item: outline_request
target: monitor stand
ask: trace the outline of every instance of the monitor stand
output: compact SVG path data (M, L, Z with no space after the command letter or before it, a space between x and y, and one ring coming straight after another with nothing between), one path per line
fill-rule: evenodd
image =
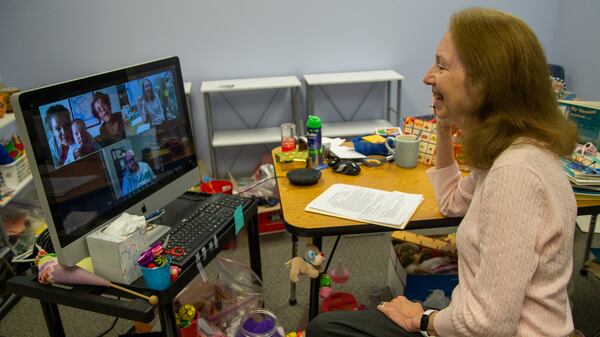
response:
M171 227L163 225L153 224L148 224L147 227L145 235L145 245L146 247L150 247L153 243L157 241L168 233L171 229Z

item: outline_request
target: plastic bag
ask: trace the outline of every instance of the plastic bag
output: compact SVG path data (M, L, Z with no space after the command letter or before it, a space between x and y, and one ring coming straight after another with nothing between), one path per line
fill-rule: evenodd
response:
M276 182L274 178L275 176L274 168L273 164L263 164L256 170L252 176L250 181L244 186L240 186L239 191L240 195L245 196L250 196L266 198L271 197L278 197L279 195Z
M264 300L264 292L261 279L247 266L238 262L218 256L216 260L217 272L217 280L215 284L216 303L214 312L208 316L209 322L217 326L228 335L233 335L243 315L248 312L262 307Z

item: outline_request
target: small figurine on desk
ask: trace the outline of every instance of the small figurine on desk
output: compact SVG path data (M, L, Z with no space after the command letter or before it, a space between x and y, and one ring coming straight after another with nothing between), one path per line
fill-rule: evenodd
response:
M297 256L285 263L286 267L287 266L291 265L290 276L290 280L296 284L299 280L299 274L306 274L312 278L317 278L319 275L319 269L320 265L324 262L324 253L320 252L317 247L311 244L307 244L307 249L306 253L304 257Z

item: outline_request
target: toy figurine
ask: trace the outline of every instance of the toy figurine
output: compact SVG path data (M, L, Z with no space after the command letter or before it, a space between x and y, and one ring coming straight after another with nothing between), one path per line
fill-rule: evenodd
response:
M290 274L290 280L296 284L299 280L299 274L307 274L310 278L315 278L319 276L319 266L323 263L324 259L324 253L320 252L317 247L311 244L307 244L307 250L305 256L303 257L298 256L286 262L285 265L287 266L291 265Z

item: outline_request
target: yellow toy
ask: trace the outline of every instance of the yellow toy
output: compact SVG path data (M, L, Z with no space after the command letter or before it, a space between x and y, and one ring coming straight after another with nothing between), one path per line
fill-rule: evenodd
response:
M307 249L306 253L304 257L297 256L290 260L285 263L286 267L291 265L290 274L290 280L296 284L299 280L299 274L306 274L312 278L316 278L320 275L319 268L324 260L324 253L320 252L317 247L311 244L307 244Z

